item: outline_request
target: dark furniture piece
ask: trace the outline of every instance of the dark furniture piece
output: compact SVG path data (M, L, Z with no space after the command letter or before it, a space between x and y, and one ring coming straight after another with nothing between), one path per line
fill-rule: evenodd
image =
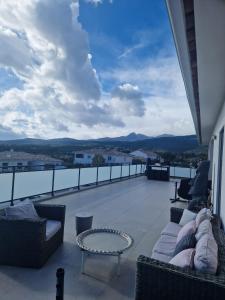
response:
M75 218L76 220L76 234L78 235L84 231L85 231L92 228L92 226L93 216L90 214L86 212L87 213L81 213L77 214Z
M4 217L4 210L0 211L0 264L5 265L38 268L42 267L48 259L63 242L65 215L65 206L61 205L37 204L36 203L35 208L41 219L34 220L28 219L20 219L10 220ZM46 224L47 220L56 220L61 222L61 227L50 239L46 240Z
M162 166L148 165L147 167L146 174L148 179L151 180L169 181L170 177L170 167L168 166Z
M184 199L189 200L193 199L195 197L203 196L207 196L208 192L209 183L208 179L208 175L210 166L210 162L206 160L207 161L202 161L199 165L196 171L196 176L192 179L183 179L180 181L180 185L178 189L178 196Z
M136 288L136 300L169 300L191 300L195 299L202 300L212 300L225 299L225 240L224 233L220 228L220 221L218 217L215 216L212 222L213 232L218 245L218 270L216 275L206 274L201 273L194 270L180 268L170 264L161 262L142 255L138 257L137 265ZM171 208L171 222L179 223L183 212L183 210L178 208Z

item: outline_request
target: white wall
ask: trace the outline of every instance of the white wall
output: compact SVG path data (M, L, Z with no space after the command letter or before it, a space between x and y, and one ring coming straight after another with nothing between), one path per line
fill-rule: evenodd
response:
M225 103L224 103L217 121L216 125L212 134L217 137L215 138L214 139L213 160L211 161L212 167L212 199L214 206L214 212L216 212L216 206L217 186L217 181L218 165L219 145L219 134L221 130L225 125ZM222 170L221 191L221 217L224 227L225 225L225 145L224 143L223 149L223 159ZM224 142L225 142L225 136L224 138Z

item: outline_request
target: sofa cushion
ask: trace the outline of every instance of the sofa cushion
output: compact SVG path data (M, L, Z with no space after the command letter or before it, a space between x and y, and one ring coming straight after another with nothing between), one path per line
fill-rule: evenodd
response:
M213 236L212 227L210 220L206 219L207 220L202 221L199 226L195 235L197 241L201 240L200 239L204 234L208 234Z
M162 231L161 234L162 235L167 235L175 237L177 237L178 234L182 227L182 226L178 224L173 222L169 222Z
M202 221L207 220L211 220L212 216L212 214L210 210L206 208L204 208L200 210L196 217L196 226L198 227Z
M189 222L182 227L178 234L177 239L177 243L185 236L191 234L196 233L196 225L195 220L193 220Z
M5 208L5 215L7 218L28 219L35 219L35 220L40 218L37 213L32 202L28 200L26 200L22 202L13 206L9 206Z
M197 243L196 247L196 251L194 259L194 265L196 269L197 270L203 273L208 273L215 274L217 270L218 264L218 247L216 242L213 236L209 234L204 234Z
M195 235L194 233L190 234L189 234L185 236L176 244L175 249L173 255L174 256L175 256L182 251L186 249L193 248L195 248L196 244L196 240Z
M51 220L47 220L46 225L46 240L48 240L55 235L56 231L57 233L59 229L60 231L61 226L61 222L59 221Z
M155 252L169 256L171 256L172 258L176 245L176 237L171 236L167 235L161 235L159 239L156 243L153 248L153 252Z
M195 219L197 215L197 214L192 212L187 209L184 209L181 219L179 223L179 225L183 226L189 222Z
M153 252L151 258L162 262L168 263L171 259L172 257L167 255L155 252Z
M186 249L182 251L179 253L169 261L169 263L182 268L193 268L194 263L194 259L195 249L193 248L189 248L191 249Z

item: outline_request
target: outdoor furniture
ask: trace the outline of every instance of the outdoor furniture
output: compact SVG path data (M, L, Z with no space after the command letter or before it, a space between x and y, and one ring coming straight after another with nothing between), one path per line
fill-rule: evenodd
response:
M190 268L181 268L164 261L169 261L170 258L163 254L159 254L153 258L147 257L142 255L138 257L137 264L136 287L136 300L146 300L150 299L159 300L165 300L169 299L174 300L191 300L195 299L202 300L212 300L225 299L225 238L224 231L220 227L221 223L219 218L214 215L211 224L212 224L213 234L218 246L218 266L217 273L214 275L207 273L202 273ZM170 227L175 233L175 228L178 224L181 218L184 209L176 208L171 208L171 220ZM165 229L163 235L165 235Z
M148 179L151 180L169 181L170 177L170 167L168 166L158 166L152 165L154 166L148 165L147 168L146 174Z
M48 259L63 242L65 215L65 206L63 205L35 204L35 208L40 218L35 219L10 219L4 216L4 210L0 210L0 264L14 266L38 268L42 267Z
M82 213L76 214L76 218L75 216L76 222L76 234L78 235L84 231L91 229L92 225L93 217L92 215L86 212L84 212Z
M99 228L97 229L91 229L84 232L78 235L77 240L78 245L81 249L82 253L82 257L81 272L84 273L84 267L85 253L89 253L93 254L104 255L117 256L118 260L117 273L118 277L120 274L120 266L121 254L132 246L133 240L131 236L123 232L114 229L104 228Z

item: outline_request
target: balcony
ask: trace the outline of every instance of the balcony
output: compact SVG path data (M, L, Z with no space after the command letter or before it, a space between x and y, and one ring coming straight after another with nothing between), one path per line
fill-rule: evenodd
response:
M117 182L113 184L101 186L100 188L83 190L82 192L70 194L48 200L46 203L59 204L66 204L66 215L64 243L40 270L3 266L1 266L0 275L0 286L2 299L7 300L30 299L34 300L55 299L55 272L58 267L63 267L65 270L65 284L64 288L65 300L74 299L134 299L136 262L138 255L143 254L149 256L152 248L158 237L160 232L169 219L169 210L171 205L169 199L174 194L174 186L173 182L150 181L143 176L128 180ZM89 211L94 215L93 227L110 227L122 230L130 234L134 240L134 244L128 251L123 254L121 264L121 273L120 277L116 277L116 257L90 256L86 259L85 272L89 275L81 275L80 271L81 265L81 253L75 242L75 214L82 211Z

